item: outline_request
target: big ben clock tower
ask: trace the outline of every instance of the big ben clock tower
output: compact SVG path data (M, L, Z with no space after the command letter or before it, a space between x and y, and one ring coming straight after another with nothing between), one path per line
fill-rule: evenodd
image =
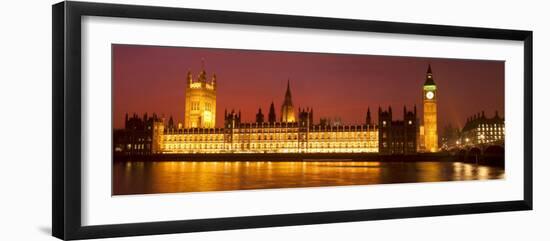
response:
M425 151L430 152L438 152L438 144L437 121L437 88L433 78L431 67L429 64L426 76L426 80L423 86L423 113L424 135L424 141Z

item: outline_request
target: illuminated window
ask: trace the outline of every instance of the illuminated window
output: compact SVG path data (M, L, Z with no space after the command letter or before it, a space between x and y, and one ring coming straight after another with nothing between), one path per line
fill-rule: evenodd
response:
M191 110L199 110L199 102L194 101L194 102L191 103Z

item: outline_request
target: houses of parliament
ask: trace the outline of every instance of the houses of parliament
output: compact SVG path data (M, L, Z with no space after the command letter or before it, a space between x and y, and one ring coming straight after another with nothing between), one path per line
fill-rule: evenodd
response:
M397 110L378 108L378 121L373 123L370 108L366 108L364 124L346 125L339 122L331 122L326 119L315 121L313 108L295 108L292 98L290 80L288 80L282 104L278 109L273 101L266 115L260 107L253 122L243 122L240 111L225 110L223 128L216 127L216 94L218 90L216 75L208 76L204 68L195 76L188 71L186 85L184 123L175 124L172 116L167 120L156 115L130 116L126 115L124 129L114 130L114 152L121 154L169 154L202 153L361 153L406 154L421 152L438 152L437 121L437 91L430 66L426 74L426 80L423 86L423 106L424 110L423 125L419 123L416 106L411 108L403 107L401 115ZM402 120L395 120L398 116L402 116Z

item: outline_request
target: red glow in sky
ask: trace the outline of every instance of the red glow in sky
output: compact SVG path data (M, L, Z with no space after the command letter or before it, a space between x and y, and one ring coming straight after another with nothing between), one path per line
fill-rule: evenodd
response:
M195 76L201 68L201 59L205 59L205 68L208 75L216 73L218 86L216 126L223 126L223 109L241 110L243 122L253 122L259 107L266 116L271 102L275 103L278 119L285 92L287 79L290 79L294 107L313 107L316 124L323 117L341 117L343 124L362 124L365 120L367 108L371 109L373 120L377 122L377 112L379 105L384 109L391 105L394 112L394 119L402 119L402 110L404 105L411 109L416 104L420 121L422 116L422 89L428 64L431 64L438 91L438 125L440 129L448 124L461 128L468 117L483 110L491 118L497 110L502 117L504 113L504 61L498 61L356 55L220 49L118 45L113 45L113 108L114 128L123 128L125 113L142 115L156 113L167 118L172 115L175 121L183 123L186 79L187 71L191 70Z

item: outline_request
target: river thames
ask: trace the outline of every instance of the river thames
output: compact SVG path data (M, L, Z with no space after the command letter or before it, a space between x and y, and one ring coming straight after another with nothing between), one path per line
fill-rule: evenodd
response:
M457 162L370 162L331 161L277 162L209 162L205 161L197 162L164 162L114 162L113 167L113 195L164 193L218 191L276 188L309 187L356 185L451 181L499 179L504 178L504 168L493 167Z

